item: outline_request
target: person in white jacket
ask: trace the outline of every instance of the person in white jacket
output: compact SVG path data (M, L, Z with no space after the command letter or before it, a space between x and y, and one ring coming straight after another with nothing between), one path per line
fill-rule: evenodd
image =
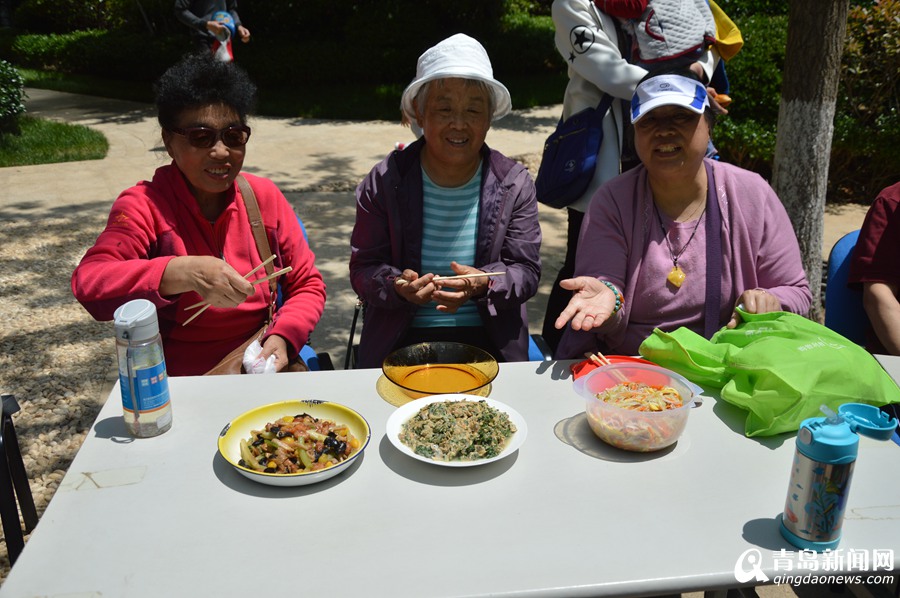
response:
M600 148L593 178L582 196L568 207L567 251L565 260L552 287L544 319L542 335L555 352L563 332L554 327L556 319L568 303L572 293L561 288L558 282L573 276L578 237L584 215L592 198L601 185L622 172L621 156L626 137L630 135L623 118L638 83L647 73L646 69L628 63L625 58L629 54L625 50L626 36L619 27L616 18L599 11L591 0L555 0L552 5L552 16L555 27L555 45L567 64L569 80L564 96L562 118L565 119L589 107L596 107L606 92L621 101L614 101L603 121L603 142ZM692 68L706 81L710 80L718 57L714 51L706 51Z

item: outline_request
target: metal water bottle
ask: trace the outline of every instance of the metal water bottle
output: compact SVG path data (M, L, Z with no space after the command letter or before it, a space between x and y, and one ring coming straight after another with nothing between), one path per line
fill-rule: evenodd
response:
M152 437L163 433L171 427L172 416L167 374L155 305L146 299L131 300L117 309L114 314L114 319L121 394L126 428L134 437Z
M836 548L840 541L844 514L854 466L858 454L859 434L882 440L889 440L897 426L897 420L888 416L876 407L867 404L851 403L840 406L837 415L824 405L821 410L828 416L805 419L799 428L788 490L780 527L782 536L797 548L819 551Z

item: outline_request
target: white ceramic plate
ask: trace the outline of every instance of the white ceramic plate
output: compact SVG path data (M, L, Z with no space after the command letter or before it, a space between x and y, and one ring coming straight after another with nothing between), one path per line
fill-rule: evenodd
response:
M386 434L390 442L401 452L415 459L430 464L448 467L467 467L483 465L503 458L515 452L524 442L527 435L527 426L523 417L512 408L496 400L464 394L446 394L430 396L412 401L401 406L390 416L386 424ZM415 415L423 407L432 403L446 401L469 401L476 402L482 400L489 406L507 414L517 430L499 455L489 458L470 461L444 461L434 460L415 453L407 446L400 441L399 437L403 424Z
M225 426L218 437L218 449L223 458L231 464L237 472L251 480L267 485L278 486L300 486L324 481L348 469L352 462L363 453L371 437L369 425L361 415L348 407L332 402L313 400L296 400L275 403L255 408L240 415ZM349 458L329 468L312 472L302 472L291 474L281 474L260 472L240 465L240 440L250 438L251 430L262 430L266 424L277 420L284 416L292 416L305 413L317 418L330 420L348 426L353 436L360 440L361 445Z

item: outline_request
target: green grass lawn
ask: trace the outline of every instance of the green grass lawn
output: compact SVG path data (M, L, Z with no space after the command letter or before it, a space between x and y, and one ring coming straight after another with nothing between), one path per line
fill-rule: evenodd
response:
M23 115L20 119L21 134L0 134L0 167L18 166L76 161L101 159L106 156L109 146L108 142L103 134L84 126L67 124Z

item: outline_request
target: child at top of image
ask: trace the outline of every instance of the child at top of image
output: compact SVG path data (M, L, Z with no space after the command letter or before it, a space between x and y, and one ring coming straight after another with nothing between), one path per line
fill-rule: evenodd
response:
M710 45L716 41L716 25L707 0L593 0L598 9L618 19L624 30L632 41L632 54L630 62L647 68L656 66L665 61L676 61L691 64Z

